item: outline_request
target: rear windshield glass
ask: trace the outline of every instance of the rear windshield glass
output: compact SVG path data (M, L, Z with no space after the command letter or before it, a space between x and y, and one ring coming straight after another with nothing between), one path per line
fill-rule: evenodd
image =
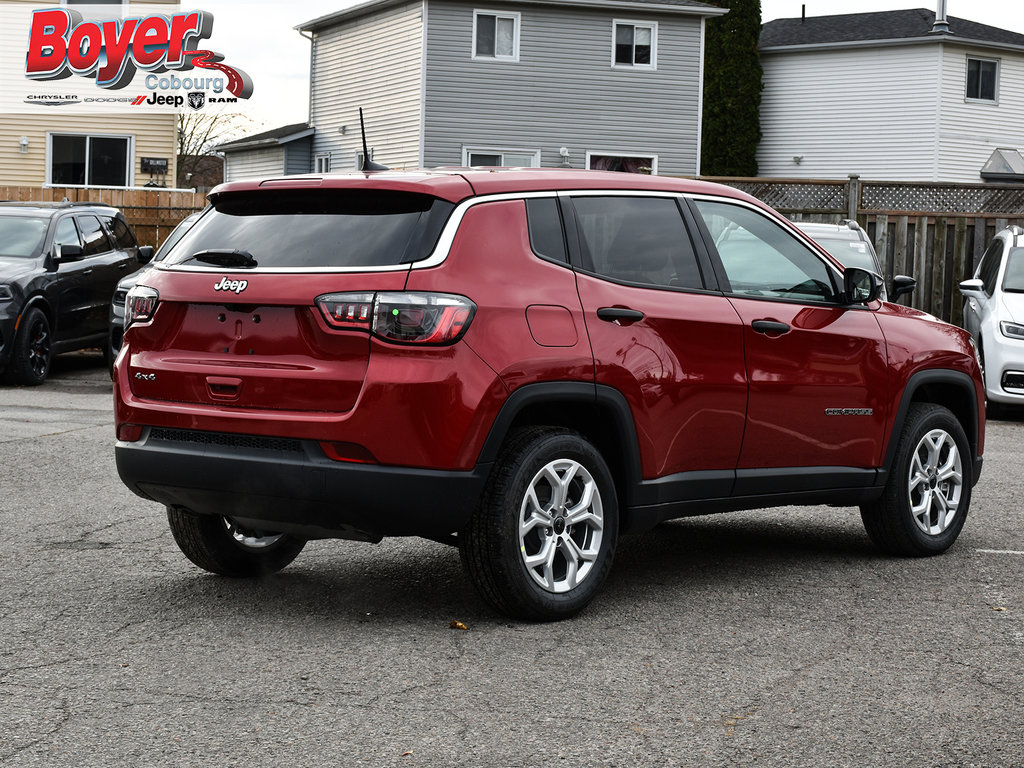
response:
M0 217L0 256L19 257L29 257L36 256L41 249L48 225L48 219L40 218L13 216Z
M235 250L247 252L260 268L372 267L397 265L423 259L432 251L444 224L454 206L446 201L420 194L388 191L319 191L313 192L269 191L231 196L220 201L187 232L166 259L166 263L204 263L191 257L205 250Z

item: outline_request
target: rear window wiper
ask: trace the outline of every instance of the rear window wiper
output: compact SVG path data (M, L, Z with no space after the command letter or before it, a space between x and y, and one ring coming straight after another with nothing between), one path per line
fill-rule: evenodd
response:
M251 268L257 266L257 262L249 251L233 249L206 249L193 254L183 261L195 260L223 267L234 267Z

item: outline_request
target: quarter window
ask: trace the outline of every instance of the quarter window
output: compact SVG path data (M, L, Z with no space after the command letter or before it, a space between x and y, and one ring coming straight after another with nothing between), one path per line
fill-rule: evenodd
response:
M580 196L573 199L578 228L583 268L617 281L667 287L699 289L704 288L695 253L675 198Z
M750 296L801 301L829 301L834 299L835 290L830 270L823 261L782 227L765 216L742 206L698 199L695 204L711 236L733 293Z
M552 197L546 198L532 198L526 200L527 216L531 247L537 255L557 261L566 262L567 258L561 217L557 199Z
M966 98L970 100L996 101L997 91L998 60L972 58L968 57L967 62L967 75Z
M612 62L614 67L622 67L656 69L656 55L657 23L653 22L646 23L623 21L614 21L613 26L613 43Z
M517 61L519 57L519 35L520 13L499 13L481 10L474 10L473 58L498 60Z
M109 187L125 187L130 185L131 141L128 136L100 136L52 134L50 138L49 182L58 185L75 185Z

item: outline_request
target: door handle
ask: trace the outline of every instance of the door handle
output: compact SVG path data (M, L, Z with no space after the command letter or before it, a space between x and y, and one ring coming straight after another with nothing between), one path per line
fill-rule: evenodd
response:
M790 325L778 321L761 319L763 320L754 320L751 324L752 329L756 332L768 335L773 334L783 334L788 333L791 329Z
M621 325L628 325L643 319L644 313L640 311L622 307L602 307L597 310L597 315L599 319Z

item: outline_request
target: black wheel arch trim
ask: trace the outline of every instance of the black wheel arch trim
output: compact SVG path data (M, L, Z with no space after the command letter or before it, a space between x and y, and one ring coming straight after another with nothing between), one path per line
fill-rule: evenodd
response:
M894 420L882 466L882 481L892 467L896 456L897 444L910 407L918 390L927 385L937 384L954 386L966 396L970 405L967 415L967 422L962 425L967 436L971 452L971 461L973 469L972 485L977 482L982 462L978 451L979 441L978 402L973 378L964 372L950 369L927 369L912 374L903 392Z
M610 386L586 382L559 381L555 382L542 382L525 385L513 391L502 406L486 438L478 459L478 465L494 463L504 442L517 418L524 410L533 405L579 403L598 408L610 417L612 430L618 438L622 462L621 471L625 480L624 487L619 489L621 498L628 504L632 503L642 477L642 468L635 426L629 405L622 393Z

